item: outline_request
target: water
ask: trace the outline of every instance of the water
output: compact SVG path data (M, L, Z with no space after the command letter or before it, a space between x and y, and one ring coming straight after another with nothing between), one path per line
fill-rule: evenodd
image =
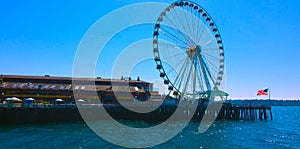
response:
M273 120L261 121L223 121L215 122L209 130L202 134L197 133L198 125L197 123L191 123L180 133L175 137L167 142L154 147L152 148L300 148L300 107L272 107L273 115ZM13 126L0 126L0 148L49 148L121 148L106 141L97 136L85 123L81 122L75 123L53 124L35 125ZM135 122L127 122L131 125L139 125ZM140 138L147 140L147 138L152 136L145 136L145 138Z

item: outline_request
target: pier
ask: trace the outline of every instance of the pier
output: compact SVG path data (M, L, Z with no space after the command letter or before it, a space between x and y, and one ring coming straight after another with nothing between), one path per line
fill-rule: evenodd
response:
M267 120L268 118L271 120L273 119L271 107L270 106L266 106L260 105L262 106L237 106L223 107L220 113L219 112L220 118L221 118L229 120L258 120L256 119L263 120Z
M185 120L192 116L191 120L196 121L201 121L204 116L209 113L214 113L216 120L243 120L247 121L260 120L272 120L272 114L271 107L261 106L233 106L229 104L224 104L220 110L207 110L207 106L202 105L198 105L194 113L191 112L191 106L186 105L184 106L161 105L160 107L151 112L147 113L136 113L127 109L120 105L105 105L100 107L104 108L115 120L133 120L151 122L162 122L166 120L173 115L176 109L181 115L176 116L176 120ZM75 104L61 105L39 105L27 107L18 106L14 105L6 105L2 104L0 108L0 125L11 124L25 124L48 123L53 123L70 122L83 121L83 120L77 107ZM95 113L99 110L100 106L98 105L81 105L81 109L86 110L87 113L91 115L91 117L95 117ZM99 117L92 120L105 120ZM142 106L143 110L144 108L153 108L149 106Z
M197 121L201 121L203 117L209 113L213 113L217 120L245 120L249 121L254 120L273 120L271 107L263 106L232 106L229 104L224 104L220 110L216 109L207 110L207 106L198 105L194 113L191 112L191 107L187 105L179 107L175 106L161 106L157 109L149 113L135 113L126 109L122 107L106 107L106 110L116 119L138 120L149 121L164 121L168 119L175 112L176 108L181 115L177 116L177 120L184 120L190 116L192 116L192 120ZM146 107L140 107L143 108L148 108Z

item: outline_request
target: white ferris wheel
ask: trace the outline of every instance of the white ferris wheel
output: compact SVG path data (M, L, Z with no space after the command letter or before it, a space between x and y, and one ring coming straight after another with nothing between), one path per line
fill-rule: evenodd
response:
M169 96L176 97L182 97L193 100L205 96L227 96L229 95L220 89L224 73L224 49L222 39L219 31L215 23L206 10L196 3L186 0L184 1L178 1L173 3L162 12L158 18L154 28L153 39L153 45L154 59L156 63L156 68L159 72L160 76L163 80L164 84L168 86Z

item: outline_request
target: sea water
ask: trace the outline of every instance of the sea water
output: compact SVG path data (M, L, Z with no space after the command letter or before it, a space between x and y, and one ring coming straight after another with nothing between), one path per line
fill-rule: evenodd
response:
M272 107L273 116L273 120L240 121L216 121L205 133L199 133L198 130L199 124L195 122L191 122L187 127L172 139L162 144L152 147L153 148L300 148L300 107ZM33 125L0 126L0 149L10 148L122 148L122 147L109 143L97 135L83 122L78 122L74 123L46 124ZM135 126L143 125L143 127L147 127L147 123L126 121L121 123L127 123L131 126L137 125ZM141 139L146 140L152 136L146 135ZM121 137L128 137L125 132ZM132 143L129 139L127 143Z

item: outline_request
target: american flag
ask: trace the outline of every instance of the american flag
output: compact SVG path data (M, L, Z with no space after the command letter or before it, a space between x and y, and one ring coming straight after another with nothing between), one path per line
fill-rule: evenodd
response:
M264 95L268 95L268 90L270 89L265 89L263 90L258 90L257 96Z

